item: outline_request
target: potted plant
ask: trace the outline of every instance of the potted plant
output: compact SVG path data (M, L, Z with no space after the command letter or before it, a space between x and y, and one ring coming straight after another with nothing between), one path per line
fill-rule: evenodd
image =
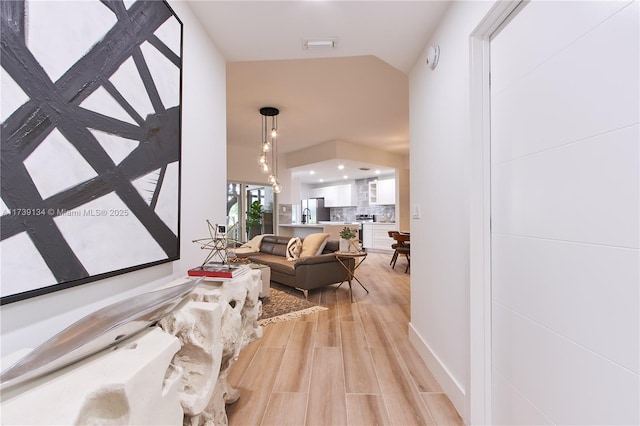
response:
M257 200L252 202L247 213L246 225L247 229L248 238L249 240L261 233L262 221L264 211L261 204L259 200Z
M348 227L344 227L339 233L340 237L340 246L339 250L342 252L358 251L358 247L354 244L354 240L357 236L357 232L353 229Z

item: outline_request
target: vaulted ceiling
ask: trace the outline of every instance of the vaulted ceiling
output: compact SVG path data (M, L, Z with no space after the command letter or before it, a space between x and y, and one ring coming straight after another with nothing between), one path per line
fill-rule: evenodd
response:
M343 140L406 156L409 150L408 73L422 51L448 4L444 1L189 1L190 5L227 61L227 144L260 148L261 117L258 111L261 106L279 107L279 149L283 154L332 140ZM332 38L337 41L335 50L306 50L303 46L303 39Z

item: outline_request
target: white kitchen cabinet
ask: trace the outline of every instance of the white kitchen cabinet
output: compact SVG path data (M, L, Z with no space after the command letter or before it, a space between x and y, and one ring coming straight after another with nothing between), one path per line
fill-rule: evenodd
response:
M396 203L395 190L395 179L386 179L369 182L369 205L392 205Z
M332 202L332 206L336 207L355 206L357 205L357 191L355 185L351 184L345 184L343 185L338 185L331 187L335 189L335 198Z
M326 198L325 193L326 195L326 190L325 186L320 188L311 188L309 191L309 198Z
M389 231L397 231L397 223L363 223L363 247L371 251L392 253L394 251L391 247L395 240L388 235Z
M373 249L373 224L369 223L363 223L362 227L363 231L363 248L368 249Z
M354 184L343 184L317 188L312 188L309 192L311 198L324 198L325 204L324 202L325 207L336 207L357 206L357 191Z

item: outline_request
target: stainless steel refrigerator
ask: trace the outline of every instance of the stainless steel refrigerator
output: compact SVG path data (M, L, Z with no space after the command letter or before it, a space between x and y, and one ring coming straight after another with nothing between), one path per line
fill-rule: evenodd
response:
M324 198L312 198L301 200L301 224L316 224L320 221L330 221L330 209L324 206Z

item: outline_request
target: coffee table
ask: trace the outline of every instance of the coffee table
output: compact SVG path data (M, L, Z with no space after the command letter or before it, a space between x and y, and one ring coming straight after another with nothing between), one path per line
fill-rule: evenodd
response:
M355 275L355 272L357 269L366 259L368 252L335 252L334 254L339 263L340 263L347 272L347 277L333 290L336 291L346 280L349 285L350 301L353 302L352 281L353 280L357 281L366 292L369 293L368 289L367 289ZM344 263L349 259L354 259L355 264L352 270L348 264Z

